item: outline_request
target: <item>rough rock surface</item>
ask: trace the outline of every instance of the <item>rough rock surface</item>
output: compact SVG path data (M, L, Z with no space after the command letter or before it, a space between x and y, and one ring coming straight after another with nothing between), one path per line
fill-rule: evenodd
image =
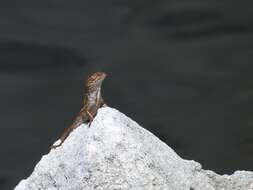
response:
M41 161L37 164L32 174L27 179L23 180L16 186L15 190L117 190L248 190L253 189L253 172L243 171L238 171L229 176L225 175L221 176L211 171L203 170L200 164L194 161L185 160L181 158L168 146L151 133L138 125L138 124L117 110L107 107L99 110L97 115L90 128L85 123L72 132L61 147L50 151L50 153L42 157Z

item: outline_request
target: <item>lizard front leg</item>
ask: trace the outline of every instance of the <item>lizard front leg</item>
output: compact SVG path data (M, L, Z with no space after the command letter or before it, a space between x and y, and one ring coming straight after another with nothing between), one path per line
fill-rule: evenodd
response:
M89 125L89 128L91 124L94 119L93 115L87 110L86 109L86 113L88 117L89 121L88 127Z

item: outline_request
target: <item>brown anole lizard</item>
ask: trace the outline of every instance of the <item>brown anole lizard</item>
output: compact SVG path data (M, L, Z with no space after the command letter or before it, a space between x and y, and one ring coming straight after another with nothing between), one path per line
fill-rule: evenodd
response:
M60 142L59 144L55 144L50 148L55 148L62 145L62 144L72 131L79 126L84 123L89 123L89 127L97 113L97 110L101 107L105 105L101 93L101 86L103 81L106 77L106 73L102 72L96 72L92 74L86 79L85 86L85 93L82 107L75 119L73 123L66 129L60 138Z

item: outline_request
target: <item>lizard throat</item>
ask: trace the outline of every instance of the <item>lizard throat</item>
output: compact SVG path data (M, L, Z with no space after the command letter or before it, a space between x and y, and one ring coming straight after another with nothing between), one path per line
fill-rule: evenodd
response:
M88 95L88 101L91 102L95 103L95 105L98 101L99 102L101 92L101 88L96 88L98 89L89 92Z

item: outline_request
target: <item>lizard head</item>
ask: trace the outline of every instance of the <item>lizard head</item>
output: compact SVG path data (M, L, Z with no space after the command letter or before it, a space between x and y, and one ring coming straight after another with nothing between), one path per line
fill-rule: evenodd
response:
M96 73L92 73L86 80L86 87L90 89L90 88L99 87L100 87L103 81L106 77L107 76L105 72L94 72Z

